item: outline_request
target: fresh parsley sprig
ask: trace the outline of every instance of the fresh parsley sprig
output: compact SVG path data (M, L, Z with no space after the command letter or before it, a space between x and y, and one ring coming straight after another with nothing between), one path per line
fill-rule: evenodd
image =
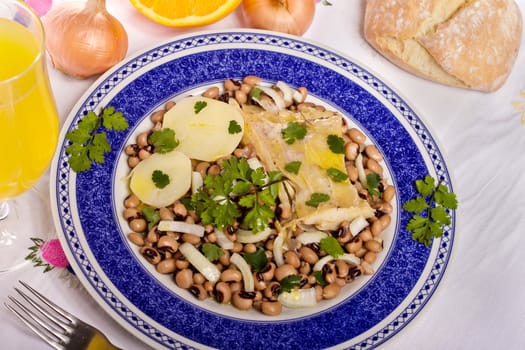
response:
M103 109L99 115L92 111L86 114L78 123L77 127L66 134L66 139L72 143L64 150L70 156L68 161L70 166L73 171L78 172L87 171L91 169L93 162L103 164L105 160L105 155L111 151L111 146L108 140L106 131L121 131L126 130L129 126L127 121L122 112L117 112L114 107L110 106Z
M274 208L278 192L278 185L282 180L282 173L277 171L266 173L263 168L251 169L246 158L232 158L223 161L221 173L216 175L205 175L204 180L204 186L191 197L190 205L200 217L204 224L213 224L220 229L230 226L243 216L241 224L256 232L264 230L274 216Z
M455 210L458 206L456 195L452 192L442 183L436 183L435 179L428 174L424 179L420 179L415 182L416 189L420 195L404 203L403 209L414 214L407 224L406 229L411 233L414 240L427 246L431 245L433 237L441 237L443 233L443 226L451 224L451 218L448 210Z

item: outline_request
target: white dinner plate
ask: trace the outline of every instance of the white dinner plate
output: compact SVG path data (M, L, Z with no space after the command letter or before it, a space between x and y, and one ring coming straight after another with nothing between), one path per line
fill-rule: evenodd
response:
M444 227L444 235L428 247L414 241L405 228L411 214L402 211L402 204L417 195L414 183L429 173L452 191L452 183L442 154L431 133L406 100L369 69L342 54L306 39L264 31L237 30L195 33L175 38L127 59L98 79L76 105L65 122L51 172L51 195L54 217L60 239L73 269L85 287L108 313L133 334L154 348L182 349L187 348L264 349L325 348L369 349L381 345L410 323L428 302L442 278L451 254L455 227L455 213L451 210L452 224ZM241 78L247 75L257 75L270 84L281 79L294 87L306 86L312 99L342 113L352 125L359 127L384 155L384 166L388 179L396 188L391 227L385 234L385 248L374 265L375 273L347 286L337 299L323 302L315 309L286 310L278 317L268 317L255 311L243 312L210 301L199 302L186 292L178 289L169 277L159 275L139 255L125 235L130 231L122 217L122 202L126 192L125 176L128 172L123 151L126 145L134 142L137 133L150 127L149 115L168 101L201 91L228 78ZM127 131L106 133L112 149L107 155L104 164L94 164L91 170L79 173L71 171L65 150L70 143L65 137L89 111L99 112L105 106L112 106L129 120Z

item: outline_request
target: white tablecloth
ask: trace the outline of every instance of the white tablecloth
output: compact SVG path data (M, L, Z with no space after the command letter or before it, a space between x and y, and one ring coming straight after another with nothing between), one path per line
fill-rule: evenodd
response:
M339 51L369 67L405 97L420 115L438 140L454 180L454 188L459 200L458 221L452 256L444 278L430 301L416 318L398 334L380 347L386 349L525 349L525 274L524 269L525 253L521 250L525 243L525 39L512 73L504 86L498 91L488 94L447 87L415 77L391 64L369 46L362 37L362 19L365 1L332 0L333 7L318 6L314 22L304 37ZM145 345L132 336L105 313L83 288L63 277L63 271L57 270L44 274L41 269L28 265L14 273L0 274L0 300L5 300L19 278L36 286L67 309L103 330L114 343L125 349L145 349ZM202 28L187 30L174 29L155 24L138 13L127 0L107 0L108 9L124 24L129 36L129 55L182 33L204 29L222 29L243 27L241 8L218 23ZM0 341L3 349L42 349L46 346L4 308L0 308ZM73 106L95 79L77 80L50 69L51 81L63 122ZM39 185L47 194L48 179L46 175ZM518 0L521 10L525 15L525 1Z

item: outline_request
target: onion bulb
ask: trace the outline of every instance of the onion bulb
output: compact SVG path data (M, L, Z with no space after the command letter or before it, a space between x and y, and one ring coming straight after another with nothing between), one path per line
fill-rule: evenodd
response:
M244 0L243 3L245 18L248 25L255 28L277 31L295 35L300 35L304 34L311 24L315 13L315 0Z
M57 69L67 74L80 79L84 79L104 72L122 60L126 55L128 48L128 36L122 24L106 10L106 0L89 0L85 2L76 1L60 3L53 7L42 19L46 34L46 47L53 66Z

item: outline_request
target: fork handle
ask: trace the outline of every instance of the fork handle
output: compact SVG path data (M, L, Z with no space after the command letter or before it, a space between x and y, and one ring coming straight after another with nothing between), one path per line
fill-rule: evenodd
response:
M94 334L87 347L86 346L86 350L123 350L115 346L103 335L99 333L95 333L97 334Z

